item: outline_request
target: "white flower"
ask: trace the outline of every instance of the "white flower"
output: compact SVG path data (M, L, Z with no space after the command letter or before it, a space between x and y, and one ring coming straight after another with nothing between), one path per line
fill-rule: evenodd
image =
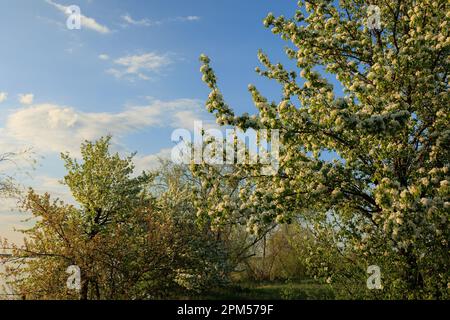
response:
M420 202L425 206L427 206L427 207L431 205L432 204L432 200L427 198L421 198Z
M429 179L425 177L426 178L423 178L420 180L421 182L424 186L428 186L429 184Z

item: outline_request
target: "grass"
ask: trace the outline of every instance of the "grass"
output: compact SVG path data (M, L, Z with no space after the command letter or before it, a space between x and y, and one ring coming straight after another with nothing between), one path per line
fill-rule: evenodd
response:
M229 287L214 290L208 294L200 297L196 297L196 299L216 300L302 300L316 300L333 299L334 297L333 291L327 286L322 284L319 284L309 280L302 281L282 282L241 283L235 284Z

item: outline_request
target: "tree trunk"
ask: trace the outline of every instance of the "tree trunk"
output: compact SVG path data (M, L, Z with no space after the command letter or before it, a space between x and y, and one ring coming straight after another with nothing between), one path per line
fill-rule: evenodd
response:
M81 300L88 300L89 282L90 282L87 278L83 277L84 272L83 274L82 272L81 286L80 297Z

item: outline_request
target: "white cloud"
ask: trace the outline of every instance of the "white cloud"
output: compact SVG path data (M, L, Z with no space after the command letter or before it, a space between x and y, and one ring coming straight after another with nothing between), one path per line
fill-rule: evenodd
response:
M106 54L100 54L98 57L99 59L104 60L108 60L109 58L110 57Z
M164 148L157 153L143 156L137 155L132 159L135 165L135 171L134 169L135 174L139 174L144 171L154 170L158 168L161 160L170 160L171 156L172 148Z
M133 26L140 26L144 27L157 26L167 23L174 22L192 22L200 20L199 16L192 15L188 16L182 16L160 20L151 20L147 18L139 19L140 20L134 19L130 14L126 14L121 16L121 18L123 22L122 26L125 27L132 25Z
M24 222L24 219L31 218L30 214L18 213L4 212L0 212L0 237L7 239L11 243L22 244L25 236L24 234L20 232L14 230L20 230L25 229L31 227Z
M132 18L129 14L126 14L121 17L124 22L128 25L142 26L149 27L147 26L159 25L163 22L160 21L152 21L148 19L145 18L145 19L136 20Z
M122 111L117 113L97 112L82 112L70 107L48 104L35 105L19 109L9 115L6 120L5 128L0 128L0 145L14 143L30 146L39 153L57 153L67 151L78 155L80 143L86 140L94 140L111 133L117 143L127 134L149 127L167 127L193 129L193 121L202 119L205 113L201 101L190 99L177 99L179 100L165 101L153 100L148 105L127 107Z
M0 198L0 237L5 238L12 242L17 244L22 243L24 236L22 233L14 231L15 229L19 230L30 227L30 223L23 221L32 217L29 213L19 212L20 200L16 198Z
M176 21L187 22L191 22L200 20L200 17L198 16L185 16L183 17L179 17L175 18Z
M193 128L193 123L200 120L199 117L198 113L194 110L182 110L175 112L173 115L173 126L177 128L184 128L189 129Z
M8 94L5 92L0 92L0 103L1 103L7 100L7 98Z
M19 94L19 101L21 104L30 105L32 104L34 99L34 95L31 93L27 93L29 94Z
M130 55L119 58L114 61L114 64L118 66L118 67L107 70L108 73L113 75L117 78L129 77L127 78L133 81L136 77L142 80L148 80L151 78L146 74L149 72L157 72L164 67L172 63L172 60L166 55L159 55L153 52L137 55Z
M32 178L29 183L32 188L38 193L43 193L48 192L53 198L57 198L63 201L68 204L76 205L76 202L71 194L69 189L67 185L63 184L61 178L57 178L45 175L39 175Z
M94 19L81 14L80 19L81 17L81 28L86 28L97 32L103 34L107 34L111 32L109 28L106 26L99 23ZM67 16L69 16L68 11L69 6L65 6L57 3L50 0L46 0L46 2L53 6Z

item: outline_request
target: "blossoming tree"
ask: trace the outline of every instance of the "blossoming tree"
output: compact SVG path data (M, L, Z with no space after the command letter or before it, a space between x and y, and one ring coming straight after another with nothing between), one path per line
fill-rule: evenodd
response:
M287 70L281 63L274 63L261 51L258 56L263 68L256 68L256 73L280 83L282 90L282 101L270 102L251 84L249 89L258 112L255 116L237 116L224 100L207 56L201 55L203 79L211 91L206 104L208 110L215 115L219 124L248 129L279 129L281 145L278 173L272 176L261 176L258 166L237 166L225 179L239 186L240 210L247 210L249 230L258 232L260 225L271 221L282 223L298 218L316 234L317 243L309 255L322 254L315 266L332 253L357 270L351 278L365 288L366 269L369 264L381 267L383 288L375 294L393 298L448 298L450 282L449 267L449 222L450 100L448 78L450 62L450 3L445 0L402 0L372 1L379 9L380 25L372 29L368 23L368 4L358 0L316 0L298 2L298 9L292 19L268 14L263 24L291 44L286 49L287 56L295 62L300 72ZM207 197L211 204L205 212L217 219L227 219L234 211L216 188ZM324 263L319 275L331 283L341 278L342 270L328 268ZM334 85L325 77L325 73L334 74L345 95L338 97ZM195 165L197 173L208 169ZM218 178L204 174L205 180Z

